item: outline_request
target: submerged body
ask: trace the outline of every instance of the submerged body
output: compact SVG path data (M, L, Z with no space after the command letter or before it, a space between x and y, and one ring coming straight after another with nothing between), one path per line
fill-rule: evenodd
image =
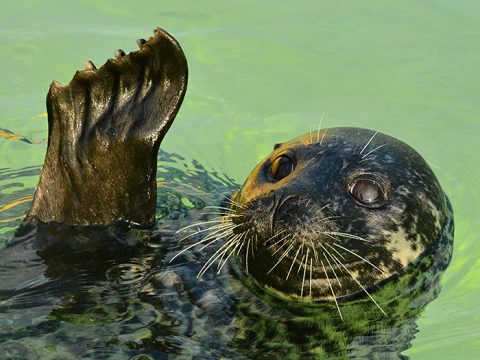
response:
M174 38L158 28L153 38L139 41L140 51L127 55L117 50L117 61L109 61L98 71L91 62L65 87L53 83L48 96L49 142L45 162L29 216L10 246L1 252L1 301L13 311L16 300L55 287L55 293L42 308L49 325L87 323L93 318L98 333L92 333L97 349L113 348L124 356L148 354L161 357L168 353L183 356L251 358L341 356L382 352L396 354L409 346L415 318L439 292L441 276L452 256L453 218L448 200L427 164L414 150L394 138L365 129L342 128L321 130L275 146L274 152L258 165L227 205L211 194L231 195L234 185L219 184L210 174L192 180L191 173L172 175L198 191L198 187L205 191L199 196L177 189L156 189L157 151L181 104L186 89L187 71L186 58ZM55 344L67 341L63 333L55 328L49 341ZM216 204L222 216L212 220L206 205ZM157 209L162 208L162 220L156 229L151 227ZM77 330L68 341L75 350ZM405 341L397 343L398 334L407 334ZM140 309L142 316L132 315L132 308ZM194 243L185 247L179 236ZM131 225L141 225L148 230L134 230ZM185 207L184 196L195 206ZM209 270L217 260L216 274ZM8 333L15 332L15 320ZM204 223L216 225L204 229Z

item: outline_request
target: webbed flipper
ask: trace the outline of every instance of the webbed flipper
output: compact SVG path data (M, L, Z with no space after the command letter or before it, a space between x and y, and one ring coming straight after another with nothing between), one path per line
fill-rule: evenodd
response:
M120 219L146 226L155 222L156 196L156 171L159 146L175 117L183 100L187 84L188 69L184 53L174 38L162 29L157 28L150 40L138 40L140 49L127 55L120 50L115 53L116 60L109 60L98 70L91 62L87 62L84 71L78 71L68 85L63 86L54 81L47 96L47 104L49 131L47 152L39 183L28 216L36 217L43 222L56 222L74 225L81 224L104 224Z

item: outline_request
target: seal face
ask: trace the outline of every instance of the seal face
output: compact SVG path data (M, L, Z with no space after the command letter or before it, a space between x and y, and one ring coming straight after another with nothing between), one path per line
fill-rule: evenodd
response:
M293 298L310 301L347 298L364 294L369 295L368 290L399 273L418 260L425 251L440 239L443 227L450 215L447 198L434 174L423 158L408 145L390 136L369 130L357 128L332 128L306 134L286 143L275 145L273 152L254 169L240 190L232 196L230 219L234 225L233 230L241 264L247 274L251 275L259 284Z

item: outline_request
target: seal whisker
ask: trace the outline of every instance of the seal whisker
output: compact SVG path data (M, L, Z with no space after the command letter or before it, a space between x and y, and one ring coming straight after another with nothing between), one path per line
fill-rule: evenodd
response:
M301 291L301 295L299 296L303 297L304 286L305 284L305 279L307 267L307 265L309 257L309 249L307 246L307 251L305 259L305 263L304 268L303 277Z
M221 195L230 205L234 205L245 209L246 207L242 204L241 204L238 202L234 200L230 197L223 195Z
M275 243L268 245L268 248L272 248L274 247L286 239L290 236L292 235L290 234L286 234L285 236L275 242Z
M386 143L384 144L383 144L375 148L362 156L362 160L360 161L363 161L367 156L371 154L375 151L387 145Z
M214 263L216 259L217 259L225 253L231 245L235 243L236 239L236 237L230 237L226 242L209 257L204 265L197 275L197 277L201 276L202 271L207 265L208 267Z
M245 244L245 241L247 233L244 233L242 237L238 240L241 242L241 246L238 249L236 255L237 257L240 253L241 249L242 249L244 244Z
M235 210L231 209L221 206L205 206L204 209L211 209L221 211L225 211L226 214L231 214L238 215Z
M351 277L361 288L366 294L380 310L386 317L387 315L383 309L381 307L370 294L360 282L354 276L346 267L343 263L340 263L340 264Z
M321 264L323 268L328 284L332 293L332 295L341 319L343 322L343 317L338 303L337 298L334 291L331 283L327 273L326 269L322 260L321 259ZM327 257L324 254L325 259L328 261Z
M221 269L222 269L227 262L230 257L234 254L239 246L243 243L241 238L235 241L235 246L230 253L225 259L223 262L224 263L221 263L224 255L226 254L224 253L219 261L217 269L218 269L217 274L217 275L220 274Z
M199 234L203 232L212 231L210 230L225 229L231 227L232 227L232 229L239 226L241 224L233 226L233 223L229 222L230 223L224 223L215 225L204 229L198 230L192 233L185 236L179 240L178 241L178 242L182 242L182 241Z
M220 226L216 227L202 239L198 242L196 243L204 242L215 237L217 238L221 238L225 235L228 234L232 234L234 229L240 225L235 225L232 223L228 223L230 224L225 224L224 226Z
M203 250L217 241L233 235L233 231L232 231L229 229L226 230L217 236L215 235L210 235L203 240L204 241L215 238L200 248L198 251L202 251Z
M323 232L323 234L328 235L332 235L337 236L344 237L348 238L362 241L371 243L372 241L366 239L359 236L347 233L338 232L326 231L328 232Z
M282 249L285 245L289 243L288 239L289 240L292 240L288 238L292 236L293 235L289 234L285 236L282 240L284 240L284 243L276 250L271 254L274 255Z
M379 131L377 130L368 141L362 149L359 154L360 156L363 152L368 146L374 138L378 133Z
M235 253L236 249L241 243L242 242L238 242L235 247L230 253L224 261L223 263L219 268L216 274L219 275L222 269L225 265L230 257Z
M329 244L327 242L326 245L330 248L337 254L345 261L346 261L345 257L334 248ZM336 240L335 237L334 239Z
M235 214L231 213L233 214L218 212L209 212L207 213L203 213L206 215L217 215L229 217L243 217L243 215Z
M197 278L200 278L210 267L223 253L228 252L228 251L232 246L236 244L235 240L232 241L232 239L228 241L217 250L207 261L200 270L198 274L197 273Z
M208 209L220 209L228 212L234 214L237 212L233 209L220 206L206 206L203 208Z
M284 259L284 257L288 255L291 250L295 245L295 244L293 241L292 243L285 251L281 256L279 259L272 267L267 273L267 275L271 273L270 272L274 270L279 263Z
M310 241L310 244L313 251L316 264L318 264L318 253L315 246L314 245L312 241Z
M231 225L227 226L224 226L226 227L220 229L204 238L199 241L192 244L183 249L173 257L172 258L169 262L170 263L176 258L185 252L196 246L201 244L209 240L213 237L216 232L220 232L223 231L225 232L221 234L221 236L215 238L211 243L217 241L228 234L234 227L230 228ZM207 244L207 245L201 248L200 251L203 249L210 244ZM182 239L181 240L188 238L186 237Z
M245 234L237 234L235 235L228 240L230 241L239 242L241 236ZM221 265L223 258L224 257L226 253L222 253L222 255L219 259L217 267L217 269L219 269Z
M288 280L290 274L296 260L299 253L301 249L302 247L303 249L303 244L300 246L299 246L294 258L292 262L288 272L285 280Z
M309 297L312 297L312 280L313 264L313 260L311 257L310 262L310 271L309 288Z
M366 263L370 265L380 272L384 275L386 275L384 271L379 268L363 257L348 249L342 246L335 243L333 243L333 245L342 249L348 252L357 257Z
M319 209L315 212L317 213L323 210L329 206L331 205L331 203L327 203L327 204L323 206Z
M264 245L265 245L270 241L274 239L276 237L287 231L286 229L283 230L274 235L268 239L264 241Z
M332 265L328 259L328 257L324 256L337 281L340 287L340 288L344 288L343 287L337 275L335 270ZM333 261L333 258L329 251L324 247L322 245L322 247L327 255L329 255L332 259Z
M303 263L304 258L305 260L305 256L306 255L302 255L301 261L300 262L297 270L297 274L299 274L301 268ZM302 246L302 254L303 254L303 248Z
M184 227L176 231L175 233L178 234L178 233L190 228L201 225L213 223L220 223L225 221L219 218L219 219L205 221L192 224Z
M247 275L249 274L248 256L249 250L251 239L251 238L248 239L247 248L245 254L246 271Z

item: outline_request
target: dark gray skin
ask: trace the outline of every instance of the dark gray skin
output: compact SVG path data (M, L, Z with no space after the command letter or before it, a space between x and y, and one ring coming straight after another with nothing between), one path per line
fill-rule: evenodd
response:
M232 232L236 237L243 267L261 286L298 300L305 301L344 299L366 294L369 290L398 275L420 261L425 252L440 241L445 224L453 217L447 198L434 174L423 158L408 145L392 137L369 130L356 128L332 128L306 134L289 142L275 145L274 151L254 169L239 192L234 195L232 205L236 215L225 219L238 226ZM279 159L284 159L283 174L278 175ZM367 196L362 199L355 198L360 194ZM361 202L374 198L374 202Z
M157 28L149 41L139 40L140 50L127 55L121 50L116 51L117 60L108 60L98 71L91 62L87 62L85 71L78 71L68 85L63 86L54 81L47 96L47 105L49 129L47 153L29 216L44 222L55 222L73 225L110 223L117 220L122 220L143 226L151 226L155 222L157 156L160 144L178 112L186 91L188 70L184 53L174 38L162 29Z

